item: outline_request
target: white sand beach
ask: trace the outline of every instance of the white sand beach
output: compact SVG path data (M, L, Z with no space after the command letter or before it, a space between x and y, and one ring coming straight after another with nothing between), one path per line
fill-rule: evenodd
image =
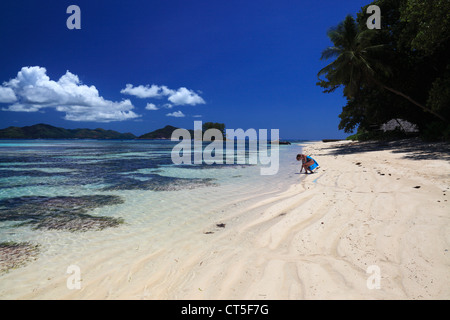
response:
M329 143L320 142L307 145L303 152L317 159L320 167L315 174L298 174L299 167L293 158L289 170L294 170L291 188L286 191L270 193L271 185L260 186L267 194L261 193L258 201L232 203L232 199L226 199L231 207L226 216L213 216L189 223L196 225L189 239L181 238L172 247L157 246L145 240L145 231L134 237L114 228L104 232L103 240L85 238L79 249L62 254L51 252L44 253L34 262L24 267L12 270L0 277L0 299L295 299L450 299L450 165L448 149L445 153L440 144L430 147L426 145L417 146L409 141L380 144L341 141ZM65 266L78 263L81 269L81 289L69 290L66 284L69 276ZM56 233L52 239L58 239L60 233ZM177 238L175 233L165 237ZM378 289L370 284L379 284ZM194 195L198 189L189 192Z
M204 253L185 262L182 269L169 280L170 290L160 292L155 298L182 299L188 298L205 299L450 299L450 289L450 169L448 154L442 159L442 154L422 147L418 149L399 143L387 144L378 151L377 145L346 142L310 144L303 152L313 155L321 167L317 173L308 175L302 182L294 185L286 192L265 200L244 213L229 218L225 231L212 237ZM368 279L375 273L367 273L368 267L373 265L379 268L380 276L379 289L368 287Z

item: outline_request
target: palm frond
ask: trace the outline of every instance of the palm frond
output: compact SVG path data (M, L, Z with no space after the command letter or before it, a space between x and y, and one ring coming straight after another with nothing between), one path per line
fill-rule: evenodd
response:
M329 47L323 51L320 59L323 60L327 60L331 58L339 56L342 52L342 49L338 47L332 46L334 47Z

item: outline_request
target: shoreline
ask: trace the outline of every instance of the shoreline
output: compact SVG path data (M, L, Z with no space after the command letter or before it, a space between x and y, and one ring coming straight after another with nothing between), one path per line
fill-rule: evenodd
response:
M450 196L450 153L448 144L426 144L410 140L379 143L357 143L349 141L317 142L289 146L289 159L284 159L281 176L292 185L285 189L286 183L268 188L258 187L259 193L244 194L222 214L210 216L207 211L203 217L189 223L191 237L174 235L177 239L173 247L154 245L144 233L152 227L142 225L142 235L128 234L126 230L106 229L99 239L86 236L88 241L79 251L69 252L62 258L57 252L49 252L32 264L0 276L0 299L209 299L257 300L274 299L450 299L450 221L448 200ZM298 174L299 166L293 156L302 145L304 152L319 161L320 167L314 174ZM82 265L82 290L70 290L66 288L67 275L64 270L71 262ZM368 285L370 265L378 267L380 289L370 289ZM184 196L189 196L203 193L199 188ZM101 242L94 250L87 244ZM81 258L85 255L95 254L95 259ZM234 193L229 193L226 201L232 201ZM216 209L225 208L223 201Z

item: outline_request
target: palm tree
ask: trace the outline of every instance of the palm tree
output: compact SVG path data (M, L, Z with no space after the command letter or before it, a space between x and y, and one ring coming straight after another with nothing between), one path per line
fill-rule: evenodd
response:
M373 45L372 40L376 30L368 30L360 31L357 24L352 16L348 15L338 26L330 30L327 35L335 46L329 47L322 52L321 60L325 60L336 57L335 60L319 71L318 75L319 79L318 85L326 88L325 92L332 92L341 85L344 85L344 95L350 98L354 97L355 95L363 85L377 85L406 99L422 109L423 111L431 113L442 120L447 121L443 116L424 106L407 95L384 84L378 79L379 75L388 76L392 75L390 68L377 57L384 49L385 45ZM326 80L320 79L320 76L325 76Z

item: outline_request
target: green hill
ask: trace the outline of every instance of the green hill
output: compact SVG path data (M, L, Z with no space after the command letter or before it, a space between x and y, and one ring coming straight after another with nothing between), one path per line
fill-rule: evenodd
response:
M68 129L60 128L45 124L37 124L37 125L21 127L9 127L4 129L0 129L0 139L134 139L137 137L130 133L121 133L111 130L107 130L99 128L97 129Z
M179 128L169 125L168 125L163 128L147 133L138 137L138 139L171 139L172 134L174 130L179 129ZM193 130L187 130L191 133L191 137L193 137Z
M4 129L0 129L0 139L118 139L122 140L137 139L171 139L173 131L180 128L169 125L137 137L131 133L120 133L116 131L99 128L95 129L89 129L85 128L81 129L67 129L56 127L46 124L37 124L32 126L16 127L12 126ZM193 138L194 134L194 130L188 130Z

